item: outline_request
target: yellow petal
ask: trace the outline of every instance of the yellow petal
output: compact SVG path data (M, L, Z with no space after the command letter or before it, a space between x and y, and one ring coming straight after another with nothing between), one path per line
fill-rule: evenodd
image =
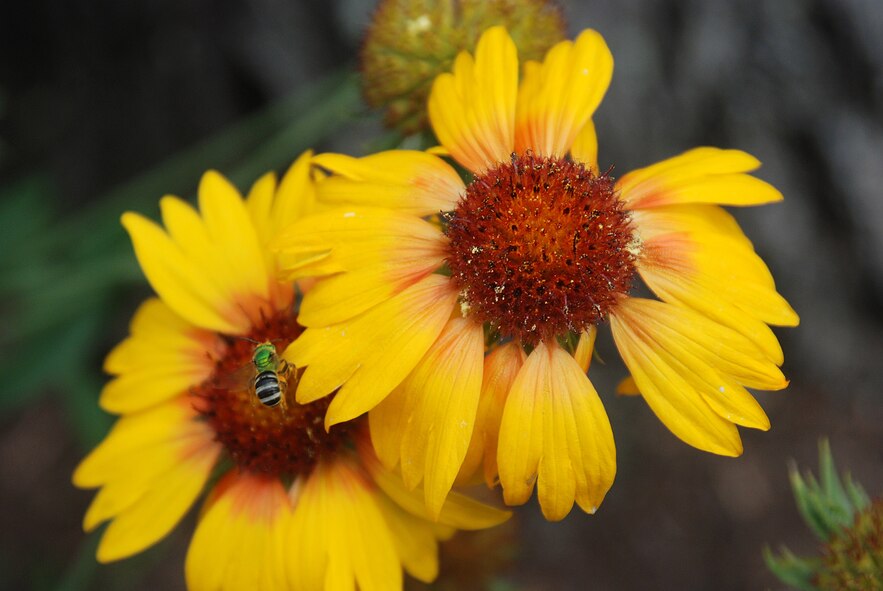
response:
M640 392L638 389L633 377L629 376L619 382L616 388L616 394L623 396L639 396Z
M550 520L561 520L568 514L575 500L584 511L594 513L612 484L616 473L615 450L612 431L601 401L582 369L570 355L556 344L551 346L541 343L529 356L514 382L503 413L498 453L500 478L507 504L521 504L529 498L535 479L538 487L538 497L544 516Z
M304 217L314 211L316 207L316 193L315 184L311 177L311 162L313 155L312 150L307 150L298 157L281 179L271 210L272 234L269 239L273 238L295 221Z
M743 173L756 169L761 164L755 158L741 151L704 147L697 148L645 168L634 171L622 177L617 184L621 197L630 209L637 209L687 203L716 203L726 205L746 206L773 202L782 200L782 194L766 182Z
M284 357L298 367L307 367L298 384L297 401L307 403L327 395L339 387L326 414L326 426L352 419L374 407L396 387L414 367L438 336L452 312L457 296L448 278L438 275L430 275L397 295L351 321L322 328L309 328L285 351Z
M465 318L454 318L449 321L437 339L400 387L405 399L403 417L404 422L394 426L387 423L374 423L373 427L403 430L400 452L402 472L406 483L412 489L423 480L427 507L432 518L437 516L463 462L472 434L481 389L484 346L483 326Z
M220 483L204 509L187 553L185 572L188 588L197 591L236 591L241 589L288 590L286 567L289 556L293 554L287 535L291 519L289 500L278 478L230 472Z
M276 174L271 172L264 175L252 185L245 202L250 217L262 245L266 245L274 236L274 222L272 214L273 203L276 191Z
M516 46L504 28L497 25L484 32L478 42L474 59L464 51L456 58L452 74L442 74L435 79L428 103L428 112L434 130L440 142L458 162L473 172L481 172L509 159L514 146L514 132L518 74L518 61Z
M648 286L665 301L689 306L738 331L754 341L777 364L782 364L782 353L776 338L764 323L794 326L800 321L797 315L776 289L770 272L748 242L727 232L708 231L699 220L702 213L713 213L719 207L695 205L666 207L645 211L634 217L642 238L642 247L637 267Z
M597 172L599 171L598 164L598 141L595 128L593 121L589 119L583 128L575 138L570 150L573 159L580 162Z
M250 324L245 314L229 315L221 311L228 309L228 299L202 268L192 262L158 225L137 214L127 213L122 216L122 223L130 235L137 259L149 282L160 297L179 315L200 327L224 333L236 334L245 332Z
M584 30L574 42L564 41L557 44L548 52L542 64L526 67L518 95L515 136L515 149L520 153L530 150L539 155L562 157L570 150L579 133L584 130L601 101L611 81L613 68L613 58L603 38L595 30Z
M102 486L84 517L84 529L90 531L106 520L113 520L104 533L98 549L98 559L103 562L121 559L141 551L165 536L181 519L201 491L221 451L209 426L197 419L187 400L175 400L143 412L127 416L119 420L106 438L76 469L73 478L75 486L87 488Z
M226 179L214 170L203 174L198 190L199 204L206 230L216 251L215 256L224 260L228 265L238 293L266 299L270 282L269 274L259 240L244 202L237 189Z
M477 530L495 526L508 520L512 513L489 506L457 492L452 492L447 497L437 519L438 524L462 530ZM376 457L370 445L359 443L358 448L360 458L377 486L400 507L412 515L422 518L429 518L422 491L419 487L413 490L408 489L399 475L384 468Z
M588 372L594 350L594 345L597 335L597 327L593 326L582 332L580 335L574 355L575 360L584 373Z
M377 456L386 469L392 470L398 466L401 456L408 412L411 410L408 405L413 402L409 397L407 388L401 383L385 399L369 412L369 426L370 438Z
M438 537L434 527L425 520L406 512L384 495L376 495L376 501L381 510L392 537L399 558L407 572L415 578L425 583L431 583L438 576Z
M363 208L356 210L333 210L312 216L289 226L280 241L282 252L290 257L289 275L292 279L313 275L318 271L312 262L319 261L320 265L336 274L321 281L306 294L299 313L299 323L309 327L325 326L347 320L392 297L440 267L445 257L445 237L436 227L414 216L376 208Z
M142 303L130 323L130 336L114 348L105 359L104 370L111 374L120 374L148 366L173 365L188 369L197 366L212 367L214 362L211 358L223 353L223 342L214 332L200 329L185 321L160 300L156 298L149 298Z
M294 548L287 563L289 582L294 589L316 589L321 587L309 584L325 563L324 589L358 588L364 591L400 589L402 585L402 567L392 535L376 498L376 493L366 476L348 459L341 457L331 461L321 461L299 492L289 533L289 546Z
M318 198L325 203L356 206L371 206L387 208L417 216L424 216L454 209L465 187L456 170L443 160L431 154L417 151L393 150L358 158L333 153L321 154L313 158L313 163L326 169L335 174L317 184Z
M211 373L202 371L198 368L192 369L171 366L159 368L151 367L127 372L106 384L101 393L100 404L104 410L114 413L128 413L138 411L185 393L192 387L201 383Z
M525 359L524 353L520 346L514 343L509 343L497 348L486 357L484 363L484 374L479 405L475 420L476 424L467 454L462 467L460 476L465 482L483 463L483 476L488 487L493 488L497 475L497 447L500 424L505 403L513 382Z
M118 376L104 387L100 400L101 406L107 411L121 414L138 411L176 396L205 380L214 369L214 362L223 352L223 344L215 333L197 328L183 320L158 299L152 298L145 301L134 316L130 326L131 335L111 351L105 362L105 371Z
M97 559L101 562L108 562L128 557L147 548L166 536L184 516L201 492L211 473L220 452L220 446L208 445L189 457L181 459L173 468L159 475L143 489L138 499L115 515L101 538L97 551ZM138 458L130 458L135 463Z
M79 488L95 488L113 480L127 478L133 474L131 456L144 454L143 461L138 465L139 471L159 473L170 466L169 462L176 461L176 453L189 450L193 443L212 438L209 427L194 417L198 416L187 398L182 397L156 406L147 410L120 418L107 436L80 464L74 472L73 483ZM157 454L147 453L155 450Z
M611 315L611 325L617 346L642 395L660 419L675 435L695 447L723 455L739 455L742 450L741 441L733 423L763 429L769 428L769 422L759 405L741 385L779 389L787 384L778 369L749 339L690 310L656 301L633 298L621 301Z

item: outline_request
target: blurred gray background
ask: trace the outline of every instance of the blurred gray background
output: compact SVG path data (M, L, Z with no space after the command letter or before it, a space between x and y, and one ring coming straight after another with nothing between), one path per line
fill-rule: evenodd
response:
M612 86L596 116L602 166L615 164L614 176L699 145L741 148L765 163L758 174L784 192L785 203L735 213L803 321L799 328L778 331L785 351L789 390L758 394L774 425L769 433L742 430L746 454L735 461L698 452L672 437L638 398L616 398L611 392L623 372L608 333L597 349L606 366L594 365L591 376L604 400L614 428L620 462L616 483L596 516L574 512L564 523L546 524L533 503L518 512L517 557L501 573L513 588L526 590L753 589L782 587L765 569L760 553L764 543L784 543L797 552L814 553L818 546L800 520L787 482L787 461L815 470L817 438L828 435L839 466L848 468L873 496L883 493L883 4L879 0L562 0L571 34L590 26L604 34L616 61ZM90 206L97 197L337 69L351 68L373 3L358 0L294 1L37 1L4 3L0 9L0 185L11 186L37 171L55 196L44 205L59 219ZM194 516L158 547L125 563L95 567L79 523L92 494L71 488L70 473L88 447L67 403L63 369L32 358L41 371L61 379L22 395L28 403L8 404L0 415L0 589L183 589L183 562ZM98 377L103 353L125 335L127 318L148 289L142 284L119 291L93 334L101 346L86 352L80 362ZM316 148L360 153L379 130L376 117L366 115ZM28 257L28 241L5 247ZM169 189L188 194L199 178ZM142 197L152 204L162 195L152 189ZM448 561L444 569L475 568ZM3 220L3 233L11 231L12 217ZM0 299L5 314L15 308Z

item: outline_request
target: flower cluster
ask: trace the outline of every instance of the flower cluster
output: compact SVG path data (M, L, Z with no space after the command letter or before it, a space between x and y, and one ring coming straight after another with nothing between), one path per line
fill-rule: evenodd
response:
M745 152L701 147L616 178L600 167L593 117L611 80L614 61L600 33L589 30L524 58L506 27L491 26L432 81L425 112L406 94L409 118L427 117L439 146L428 151L390 150L358 158L334 153L302 155L278 184L272 174L258 180L245 199L217 172L206 173L199 188L199 210L172 196L162 199L162 227L132 212L122 216L140 264L158 297L145 302L132 320L131 333L107 358L106 370L114 376L101 395L102 408L122 416L104 442L85 459L73 476L77 486L100 489L83 522L88 531L109 520L97 553L102 562L133 555L165 536L208 489L187 559L186 578L191 589L399 589L403 571L429 582L438 572L437 544L459 529L482 529L502 523L510 514L470 499L453 488L483 480L510 505L524 504L536 489L544 517L560 521L576 505L595 513L615 479L616 459L613 433L601 398L587 375L598 327L607 323L629 373L620 391L639 394L674 435L698 449L734 457L743 451L737 426L767 430L770 421L747 388L781 390L783 353L769 325L794 326L799 321L733 217L721 207L772 203L783 198L775 188L750 174L760 163ZM461 19L475 14L480 3L462 2ZM400 5L385 1L377 13L384 16ZM552 22L546 3L529 4ZM640 283L657 297L644 297Z

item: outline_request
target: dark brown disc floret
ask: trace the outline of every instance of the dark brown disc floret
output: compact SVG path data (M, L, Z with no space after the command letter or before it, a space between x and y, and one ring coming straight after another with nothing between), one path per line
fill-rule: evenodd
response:
M224 357L218 360L213 375L192 391L195 407L211 425L228 455L242 470L288 477L309 473L323 455L334 453L347 438L347 425L338 425L326 433L324 419L331 397L327 397L306 405L297 404L294 395L301 370L290 368L288 372L280 371L278 377L285 390L285 402L273 407L264 406L255 395L254 381L256 371L252 362L256 343L272 342L280 355L303 330L295 321L289 310L265 321L263 326L255 328L247 338L230 337Z
M475 177L454 212L449 216L446 233L449 240L448 265L470 314L498 328L502 334L531 345L572 331L579 332L604 320L620 296L629 292L635 272L634 233L630 218L616 192L614 181L608 174L597 174L577 161L540 157L527 153Z

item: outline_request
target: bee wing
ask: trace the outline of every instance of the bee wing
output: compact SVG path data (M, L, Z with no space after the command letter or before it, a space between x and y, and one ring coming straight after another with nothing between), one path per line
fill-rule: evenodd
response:
M252 386L256 373L256 369L253 363L249 362L234 371L221 373L220 375L215 375L211 382L214 387L227 390L234 391L246 390Z

